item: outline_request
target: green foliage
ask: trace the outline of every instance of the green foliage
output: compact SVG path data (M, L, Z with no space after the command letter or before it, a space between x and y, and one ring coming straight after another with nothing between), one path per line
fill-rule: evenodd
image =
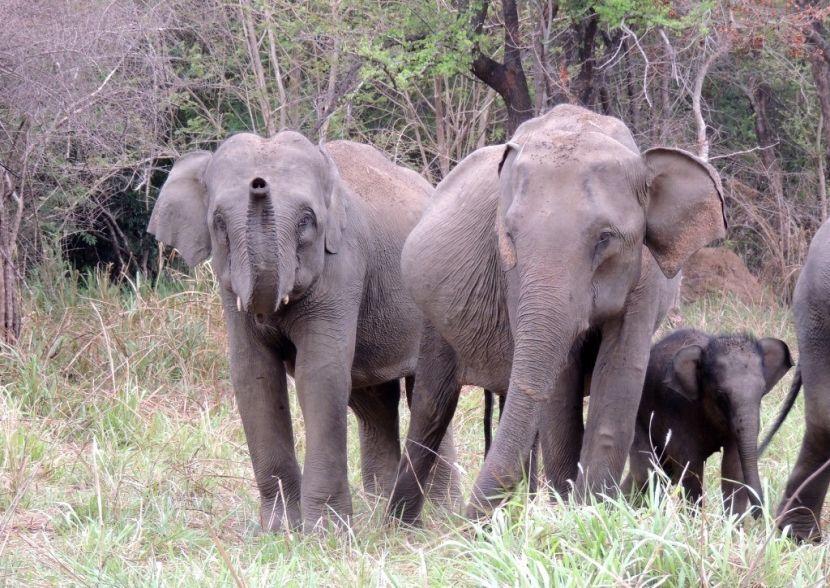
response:
M572 18L580 18L592 11L598 15L601 22L612 29L617 28L623 23L643 29L651 27L661 27L675 31L691 28L701 29L705 24L705 15L716 5L715 0L708 0L691 4L689 9L683 11L674 3L667 0L563 0L560 4L560 10Z

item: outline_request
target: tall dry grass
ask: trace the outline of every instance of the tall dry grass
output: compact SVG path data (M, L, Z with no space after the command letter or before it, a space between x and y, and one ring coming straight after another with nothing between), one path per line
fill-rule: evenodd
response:
M256 527L256 492L228 375L221 310L210 271L202 266L193 278L181 276L157 285L140 280L118 287L101 275L74 276L57 266L47 266L30 284L26 299L26 326L19 347L0 350L0 583L15 585L506 585L809 585L823 582L830 574L826 547L797 546L775 534L770 514L757 521L726 518L720 508L716 458L707 468L706 505L699 517L691 515L676 490L655 486L641 507L616 499L578 507L520 493L485 526L427 509L422 529L400 529L383 522L383 502L361 491L354 419L350 417L349 459L356 514L352 528L337 534L260 536ZM751 308L725 298L682 307L678 322L711 331L751 331L760 336L780 336L795 346L788 311L777 307ZM482 395L475 390L463 396L454 425L459 446L459 464L468 490L482 457ZM761 463L769 497L778 498L797 451L803 420L801 401ZM790 376L765 401L765 422L771 421ZM294 405L298 453L303 454L302 421Z

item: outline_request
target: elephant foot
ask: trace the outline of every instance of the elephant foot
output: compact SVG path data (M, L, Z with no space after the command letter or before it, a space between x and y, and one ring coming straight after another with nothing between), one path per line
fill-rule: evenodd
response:
M296 502L286 505L282 500L272 499L265 499L261 501L260 510L260 526L263 533L277 533L299 529L301 526L300 504Z
M422 508L424 497L417 485L414 487L399 480L390 498L387 512L388 516L397 519L403 524L409 526L414 526L418 521Z
M351 497L349 491L339 491L335 496L330 496L323 499L315 499L304 495L302 501L303 523L303 530L307 532L335 530L346 528L351 525L352 511Z
M822 534L820 526L817 522L813 513L809 509L803 508L790 511L780 518L778 525L778 529L786 536L790 538L799 544L805 543L816 544L820 543L822 539Z

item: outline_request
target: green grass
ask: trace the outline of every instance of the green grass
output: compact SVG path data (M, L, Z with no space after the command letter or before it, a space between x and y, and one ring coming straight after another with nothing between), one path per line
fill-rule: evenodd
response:
M250 585L490 585L541 586L726 584L752 586L822 584L830 574L826 547L798 546L776 535L770 514L757 521L730 519L721 514L716 459L708 465L706 505L700 516L690 516L676 490L655 488L642 507L634 507L619 499L576 507L519 494L484 527L427 509L422 529L399 529L383 521L383 504L361 492L355 420L350 416L349 461L356 514L352 529L327 535L258 536L256 490L229 381L221 310L209 270L201 268L197 275L155 288L143 282L121 290L99 276L67 281L60 273L41 275L28 292L24 332L19 347L0 351L0 584L19 585ZM786 309L750 308L730 300L709 300L684 307L675 322L712 331L749 331L761 336L779 336L794 346L794 332ZM464 394L454 423L467 493L482 460L482 393L473 389ZM777 502L797 451L803 424L801 400L761 463L770 502ZM790 380L789 374L765 402L765 423L771 420ZM303 454L302 422L294 406L298 453Z

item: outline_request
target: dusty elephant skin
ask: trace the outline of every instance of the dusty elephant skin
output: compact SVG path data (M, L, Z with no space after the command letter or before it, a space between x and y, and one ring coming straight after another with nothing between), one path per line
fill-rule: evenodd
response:
M793 299L795 325L799 349L798 371L789 397L773 431L784 418L795 400L799 386L803 383L805 408L805 430L798 457L786 485L785 491L778 508L778 526L796 539L817 542L821 540L821 511L830 481L830 364L827 359L830 352L830 254L830 222L824 222L811 242L803 268L797 282Z
M640 153L627 127L619 120L566 104L521 125L510 143L477 150L461 162L438 186L436 198L406 241L401 259L404 280L426 317L412 406L413 414L390 509L405 521L415 521L423 504L420 488L455 409L461 384L475 384L507 396L505 411L468 506L470 517L485 514L518 484L538 430L548 481L563 494L574 479L577 494L612 492L619 482L634 433L635 417L645 375L651 336L670 277L674 277L690 254L726 232L718 173L694 156L680 150L659 148ZM583 431L582 400L588 380L591 399L587 422Z
M298 133L285 131L268 140L247 133L229 137L213 154L203 151L188 154L176 162L154 208L148 230L161 241L176 248L191 267L210 257L219 282L229 338L231 376L261 499L261 525L270 531L303 523L307 529L330 518L337 522L351 516L351 501L347 478L346 432L347 404L357 414L360 430L363 481L367 491L382 494L390 492L400 456L398 425L399 379L414 373L422 323L421 314L401 284L399 260L402 244L434 192L431 186L415 173L395 165L372 147L339 140L319 149ZM286 373L293 375L306 427L306 455L302 475L296 459L287 392ZM451 483L452 468L437 477Z
M789 349L783 341L773 338L756 339L747 335L728 335L712 336L699 331L685 329L670 334L652 347L636 424L635 437L630 454L629 475L622 487L628 493L641 491L648 483L649 471L656 463L674 483L682 483L688 500L695 503L702 498L704 464L708 457L723 448L721 469L724 506L727 512L742 514L750 501L755 507L764 503L758 468L758 438L761 400L793 365Z

